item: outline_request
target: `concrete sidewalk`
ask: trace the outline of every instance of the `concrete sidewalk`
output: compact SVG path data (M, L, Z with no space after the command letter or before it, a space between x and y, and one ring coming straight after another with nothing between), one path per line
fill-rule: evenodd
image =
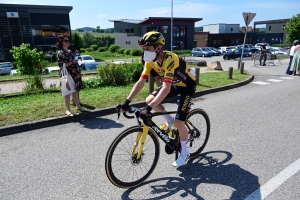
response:
M61 116L53 118L49 118L35 121L16 124L0 127L0 137L12 134L43 128L73 122L91 118L99 117L111 114L116 113L115 107L107 107L109 108L98 109L83 113L80 114L73 117ZM254 75L251 75L249 78L241 82L220 87L211 89L208 89L196 92L194 98L202 96L208 94L217 92L231 89L245 85L249 83L254 79ZM258 71L264 68L269 68L273 66L253 67L254 63L253 61L244 61L244 69L250 72L250 73ZM220 62L223 69L225 71L229 69L229 67L234 67L232 68L237 69L238 61L222 61ZM137 107L142 107L146 105L144 101L131 104ZM284 59L286 60L281 60L282 66L286 69L289 61L288 59ZM176 98L171 98L164 101L164 103L170 102L174 102ZM194 60L204 60L201 58L190 57ZM210 72L203 68L200 73ZM210 63L215 61L207 61L207 65L210 65ZM186 60L190 60L187 57Z

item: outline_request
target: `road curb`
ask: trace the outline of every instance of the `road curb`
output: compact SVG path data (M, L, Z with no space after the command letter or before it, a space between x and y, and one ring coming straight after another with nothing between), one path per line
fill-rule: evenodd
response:
M106 107L108 108L99 109L86 112L78 114L73 117L62 116L50 118L28 122L0 127L0 137L14 134L43 128L74 122L91 118L99 117L111 114L116 113L115 107ZM250 76L246 80L228 85L210 89L202 90L195 93L194 98L213 93L227 90L243 86L249 83L254 79L254 75L250 74ZM130 104L138 107L142 107L147 104L143 101L138 102ZM164 103L168 103L173 102L178 98L177 97L165 99Z

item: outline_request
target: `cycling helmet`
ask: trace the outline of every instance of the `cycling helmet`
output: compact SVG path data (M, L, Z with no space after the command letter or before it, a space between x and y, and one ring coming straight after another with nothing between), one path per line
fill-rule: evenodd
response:
M148 32L142 36L140 40L138 40L138 45L142 47L147 46L155 46L159 44L164 45L165 43L165 39L163 35L159 32L153 31L149 32Z

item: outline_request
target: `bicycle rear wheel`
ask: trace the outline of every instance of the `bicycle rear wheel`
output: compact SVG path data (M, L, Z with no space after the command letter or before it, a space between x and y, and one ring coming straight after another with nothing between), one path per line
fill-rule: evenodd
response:
M210 121L208 115L204 110L200 109L193 109L188 115L186 121L186 125L188 129L189 134L189 138L188 149L190 153L190 157L193 158L197 156L202 152L206 145L208 141L210 132Z
M155 168L158 161L160 150L159 143L158 139L153 130L149 129L148 135L144 145L140 160L136 158L138 152L132 153L133 146L135 143L136 137L138 133L143 131L143 129L137 126L132 127L127 129L117 136L110 146L107 153L105 161L105 168L107 176L111 183L118 187L123 188L131 188L136 186L140 184L148 178L151 174ZM137 150L141 144L139 142Z

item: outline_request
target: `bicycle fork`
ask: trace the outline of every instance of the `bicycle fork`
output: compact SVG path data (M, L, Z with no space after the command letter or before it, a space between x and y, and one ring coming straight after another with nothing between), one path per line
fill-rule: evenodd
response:
M147 134L148 136L149 127L144 125L143 121L141 125L141 126L143 130L142 132L138 132L138 134L137 134L135 142L133 146L131 155L134 155L136 151L137 153L136 160L140 159L144 146L146 140ZM138 149L137 148L140 143L140 145Z

